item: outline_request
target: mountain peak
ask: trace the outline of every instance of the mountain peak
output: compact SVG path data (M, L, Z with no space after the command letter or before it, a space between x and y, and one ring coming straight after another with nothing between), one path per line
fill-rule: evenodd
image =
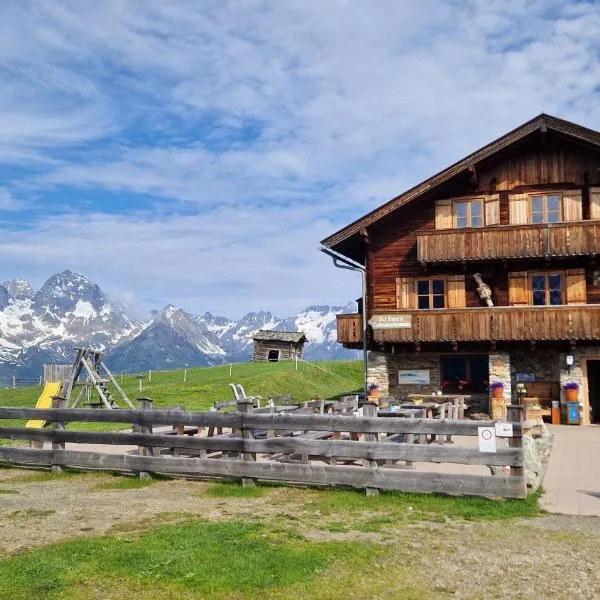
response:
M21 278L15 278L15 279L4 281L2 285L8 292L12 298L19 300L32 298L34 294L33 289L29 282Z

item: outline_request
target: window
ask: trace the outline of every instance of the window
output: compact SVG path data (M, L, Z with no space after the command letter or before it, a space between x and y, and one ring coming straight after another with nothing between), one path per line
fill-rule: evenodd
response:
M483 201L480 199L473 199L475 200L455 201L453 204L454 210L455 228L481 227L484 225L483 210Z
M280 354L279 350L269 350L268 353L268 361L271 362L278 362Z
M417 289L418 309L439 309L445 307L445 279L420 279L416 281Z
M536 224L561 222L561 196L554 194L550 195L534 195L530 197L531 217L531 223Z
M563 304L563 275L560 273L544 273L540 274L532 274L530 278L532 294L532 305L558 305Z
M441 358L442 390L446 393L486 393L488 384L489 373L488 358L484 356L449 356Z

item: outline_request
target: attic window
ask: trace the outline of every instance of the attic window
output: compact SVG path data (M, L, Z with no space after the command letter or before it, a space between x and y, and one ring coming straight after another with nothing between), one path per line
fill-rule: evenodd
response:
M554 194L550 195L537 195L531 196L531 223L535 224L548 223L555 223L561 221L561 207L560 196Z
M473 199L475 200L457 201L453 202L455 226L457 228L482 227L484 223L483 212L483 203L481 199Z

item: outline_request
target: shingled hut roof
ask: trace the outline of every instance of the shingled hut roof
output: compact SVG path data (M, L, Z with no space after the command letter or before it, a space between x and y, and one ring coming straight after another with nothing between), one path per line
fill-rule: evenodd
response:
M252 335L253 340L266 341L275 341L297 343L306 341L306 337L303 332L285 331L260 330Z

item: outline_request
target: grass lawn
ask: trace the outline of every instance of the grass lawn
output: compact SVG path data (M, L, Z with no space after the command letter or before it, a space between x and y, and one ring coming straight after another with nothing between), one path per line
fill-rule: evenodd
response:
M503 501L392 493L369 498L359 491L296 489L273 485L246 488L234 483L196 483L156 479L137 486L134 478L119 478L104 474L54 475L36 479L8 470L5 481L23 495L18 510L0 510L0 527L20 527L19 537L27 544L30 535L38 535L47 522L55 531L60 522L72 524L73 507L79 502L89 507L89 521L79 521L79 530L88 532L97 519L93 513L106 514L97 494L103 489L115 519L125 505L140 504L135 522L119 521L105 534L74 538L0 555L0 599L21 600L39 597L50 600L127 599L158 600L204 598L334 599L371 598L417 599L430 597L453 598L457 587L429 577L430 560L438 566L459 556L473 558L494 538L517 530L516 519L539 515L536 496L526 501ZM46 510L27 506L36 503L34 490L48 498ZM197 515L181 511L188 499L197 502ZM167 497L169 512L151 513L155 501L164 508ZM455 546L461 537L475 548ZM535 541L522 547L522 552L529 552ZM568 544L578 543L580 538L568 538Z
M141 394L139 390L140 379L133 375L124 375L120 384L130 399L136 404L136 398L140 396L150 397L154 402L155 409L180 406L189 410L208 410L215 401L230 400L234 398L229 383L241 383L248 395L259 395L267 402L269 396L288 395L299 401L309 400L316 395L327 398L355 392L362 387L362 365L360 361L336 361L309 363L300 361L297 370L294 362L266 363L236 363L232 367L225 365L210 367L188 368L185 383L183 370L153 372L149 382L148 373L144 374ZM41 390L40 386L0 390L0 406L34 407ZM121 429L129 424L91 424L79 423L76 429ZM19 421L2 421L3 426L18 426ZM118 397L116 390L112 390L113 396ZM116 373L117 381L122 378ZM78 394L76 388L73 398Z

